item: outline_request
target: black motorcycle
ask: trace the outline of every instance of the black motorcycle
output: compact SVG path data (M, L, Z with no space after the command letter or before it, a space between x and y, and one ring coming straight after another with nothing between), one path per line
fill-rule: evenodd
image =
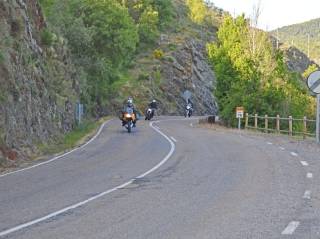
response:
M154 114L154 110L150 108L149 107L146 111L145 118L145 120L151 120L153 118Z
M184 116L187 117L191 117L192 115L193 109L191 104L187 104L186 109L185 107L185 112Z

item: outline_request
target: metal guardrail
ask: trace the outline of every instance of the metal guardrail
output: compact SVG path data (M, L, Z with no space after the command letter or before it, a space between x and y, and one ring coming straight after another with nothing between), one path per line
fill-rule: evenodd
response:
M295 135L302 135L304 139L308 136L316 137L315 129L316 124L316 120L307 119L307 117L303 117L303 119L298 119L291 116L287 117L281 117L278 115L275 117L271 117L267 115L263 116L259 116L258 114L251 115L246 112L245 119L245 129L251 129L260 130L266 132L286 133L290 135L290 136ZM295 123L298 124L296 128L302 129L302 131L295 131L293 126ZM248 124L250 119L253 119L253 126ZM285 126L283 127L284 123L285 121ZM275 127L269 127L273 125ZM314 133L312 129L312 128L314 128ZM261 127L261 125L264 126L265 127Z

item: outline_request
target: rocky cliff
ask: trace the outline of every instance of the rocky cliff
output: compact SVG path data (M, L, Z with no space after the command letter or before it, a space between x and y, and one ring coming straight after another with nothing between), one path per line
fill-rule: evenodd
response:
M195 115L208 115L217 114L218 106L214 97L213 92L216 79L206 55L206 41L200 38L192 38L187 36L177 42L175 36L165 35L165 40L160 42L156 51L164 52L162 57L154 57L151 51L137 57L134 65L129 72L130 80L118 90L116 95L110 101L109 109L114 112L121 107L124 99L129 96L133 97L140 111L144 111L151 99L157 99L159 106L158 114L167 115L183 115L186 102L184 95L186 91L190 92L191 98L194 105Z
M305 71L310 65L317 64L316 62L311 59L300 49L290 44L279 42L278 45L279 49L283 51L285 58L286 63L290 71L297 72L301 74L305 72ZM270 35L270 39L275 49L277 48L277 41L275 37Z
M14 163L18 160L31 155L37 151L37 145L55 140L63 133L71 130L74 124L74 103L77 98L77 82L75 71L68 57L68 53L62 39L53 39L50 47L45 44L45 36L46 24L37 0L0 0L0 7L0 164L5 165Z
M178 50L174 51L169 57L164 58L161 65L161 69L163 78L166 79L162 87L163 92L167 99L164 103L164 106L162 110L164 114L179 114L183 115L185 103L185 99L182 94L186 91L190 91L192 95L191 98L194 104L195 115L217 114L217 104L213 95L213 89L215 82L215 77L213 72L207 61L205 46L203 42L192 39L187 39ZM171 107L167 104L174 104L175 107Z
M301 73L304 73L307 68L311 65L316 63L310 59L309 59L307 55L305 54L300 50L295 47L291 46L291 47L284 49L285 54L286 58L286 62L288 66L289 70Z
M217 28L213 26L200 25L192 22L187 12L189 12L184 0L173 1L176 14L175 19L172 27L162 32L156 45L150 49L147 48L135 57L133 64L129 72L128 80L123 87L119 88L118 92L111 101L111 108L117 109L124 99L129 95L133 96L142 112L150 100L156 98L159 103L159 109L157 113L167 115L183 115L186 102L182 94L186 91L191 92L191 98L194 104L195 114L198 115L217 114L218 106L213 93L216 80L213 70L207 58L206 44L215 40Z

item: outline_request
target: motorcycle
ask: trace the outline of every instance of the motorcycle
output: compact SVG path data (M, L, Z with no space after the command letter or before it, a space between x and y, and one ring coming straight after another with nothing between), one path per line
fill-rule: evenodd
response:
M185 112L184 116L187 117L191 117L192 113L193 110L191 105L189 104L187 104L185 111Z
M136 117L134 113L132 108L128 107L127 106L126 112L124 112L122 120L123 120L123 126L127 129L128 133L131 133L133 126L134 128L134 123L136 119Z
M150 108L149 107L146 111L145 118L145 120L151 120L153 118L154 114L154 110Z

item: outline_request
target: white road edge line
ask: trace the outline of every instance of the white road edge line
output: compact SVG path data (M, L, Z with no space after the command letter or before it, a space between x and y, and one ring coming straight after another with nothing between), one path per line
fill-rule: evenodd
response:
M284 235L289 235L293 234L295 230L296 230L300 223L301 222L295 221L293 221L289 223L287 227L283 230L281 234Z
M190 123L190 126L193 127L193 123Z
M273 145L273 143L271 142L267 142L268 145Z
M290 152L291 155L295 157L299 156L298 155L298 154L294 152Z
M309 166L308 162L304 161L300 161L300 163L304 166Z
M112 120L108 120L101 125L97 133L87 142L79 147L73 149L63 154L57 156L51 159L25 168L7 173L0 175L0 178L3 177L14 174L32 169L40 166L45 165L62 158L72 153L85 147L95 140L101 133L106 124L110 122Z
M160 134L168 141L169 141L171 148L169 152L162 161L152 168L146 172L130 180L129 181L118 186L108 190L100 193L95 196L89 198L85 200L69 206L55 212L49 214L40 218L24 223L17 226L0 232L0 237L2 237L18 231L29 227L52 218L60 215L68 211L73 210L87 204L92 201L100 198L104 196L120 189L122 189L129 185L135 181L135 179L140 179L144 177L153 172L159 168L165 163L167 162L174 152L175 150L175 145L170 138L163 133L152 124L155 122L153 122L149 124L151 128L152 128Z
M306 177L309 178L313 178L313 174L311 173L307 173Z
M311 199L311 192L312 191L308 190L306 191L305 192L303 198L306 199Z
M279 149L284 150L286 149L283 147L279 147Z
M174 142L178 142L177 141L172 135L171 138Z

